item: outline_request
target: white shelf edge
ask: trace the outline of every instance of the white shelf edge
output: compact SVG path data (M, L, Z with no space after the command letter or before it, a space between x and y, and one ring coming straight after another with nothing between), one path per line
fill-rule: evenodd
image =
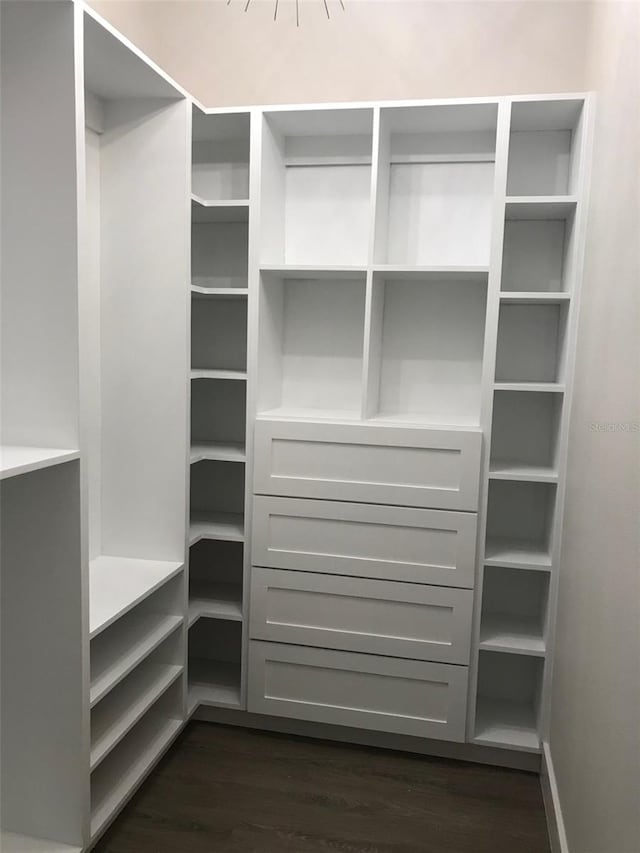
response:
M524 465L496 460L490 463L489 474L489 480L506 480L522 482L558 483L559 478L557 470L550 466L542 466Z
M564 304L570 302L571 298L571 293L564 291L500 291L500 300L501 304Z
M231 583L203 583L199 585L196 581L190 592L188 624L190 628L201 618L209 618L224 621L243 622L242 597L242 585ZM224 591L228 595L221 595Z
M237 513L208 513L192 512L189 533L189 545L191 546L203 539L210 539L218 541L228 541L245 542L243 514Z
M551 571L552 567L551 554L549 550L540 547L535 544L510 540L495 540L488 539L485 549L484 566Z
M537 393L555 393L562 394L565 390L565 386L563 383L551 382L494 382L494 391L521 391Z
M247 371L242 371L215 369L201 369L195 368L190 371L190 376L191 380L214 380L247 381Z
M223 442L192 442L190 450L190 463L195 464L201 461L227 461L239 463L246 463L246 448L243 443Z
M489 700L479 695L478 700L475 733L471 740L475 744L535 753L539 752L541 747L533 709L513 703L496 700Z
M40 470L69 462L80 458L80 451L76 449L55 448L12 445L0 445L0 480Z
M249 199L208 199L192 192L191 197L192 202L204 208L240 208L249 206Z
M193 296L206 298L219 299L247 299L249 291L248 288L218 287L209 288L191 284L190 291Z

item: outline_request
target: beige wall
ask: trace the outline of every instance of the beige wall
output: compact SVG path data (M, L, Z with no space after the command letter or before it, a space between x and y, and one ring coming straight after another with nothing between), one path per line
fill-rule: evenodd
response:
M640 6L635 3L600 3L595 5L586 84L598 91L593 178L571 429L564 544L561 568L550 741L570 853L638 853L640 846L640 127ZM622 423L615 431L598 431L598 424Z
M571 853L639 853L640 849L640 636L640 586L638 578L640 516L640 433L593 431L591 423L640 422L640 365L638 173L638 9L636 3L526 2L364 2L345 0L346 13L339 12L336 0L328 0L335 13L329 24L321 0L302 4L302 27L295 29L290 9L280 0L281 21L271 21L273 3L254 0L245 15L242 0L191 2L93 0L92 4L206 105L465 96L597 89L599 94L593 187L573 417L550 744Z

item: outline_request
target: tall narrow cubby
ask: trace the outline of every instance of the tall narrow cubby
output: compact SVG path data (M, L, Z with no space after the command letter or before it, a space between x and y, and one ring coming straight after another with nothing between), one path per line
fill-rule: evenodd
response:
M209 114L194 106L192 113L191 200L191 341L189 544L189 604L188 713L193 713L200 704L240 708L242 699L242 637L244 616L245 512L247 445L246 435L250 161L250 113L242 112Z
M578 291L584 233L585 173L589 142L588 106L583 98L566 97L546 100L514 99L504 115L498 140L500 177L504 194L500 209L504 218L493 246L492 324L496 330L495 359L485 365L487 412L485 421L489 450L485 464L484 529L476 611L475 702L470 721L472 739L479 744L538 752L545 735L547 698L551 676L553 632L559 566L570 391L574 357Z

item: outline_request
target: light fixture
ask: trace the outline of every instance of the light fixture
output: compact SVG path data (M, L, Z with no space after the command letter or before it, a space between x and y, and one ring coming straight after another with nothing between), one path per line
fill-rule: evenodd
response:
M300 27L300 0L295 0L296 16L296 26ZM329 5L329 0L318 0L323 3L327 17L330 21L331 17ZM279 0L274 0L274 13L273 20L276 21L278 16ZM244 8L245 13L248 10L252 0L246 0ZM337 0L342 10L345 11L344 0ZM227 6L230 5L232 0L227 0Z

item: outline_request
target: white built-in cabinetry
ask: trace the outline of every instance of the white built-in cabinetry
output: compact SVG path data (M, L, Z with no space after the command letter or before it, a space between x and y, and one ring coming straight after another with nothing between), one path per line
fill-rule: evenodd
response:
M208 110L200 106L93 13L66 0L2 3L2 763L2 848L10 852L84 850L95 842L191 716L339 737L361 730L372 743L427 750L434 740L457 744L455 755L490 760L497 752L538 754L546 723L559 566L569 411L584 233L591 108L588 95L559 95L450 101Z

